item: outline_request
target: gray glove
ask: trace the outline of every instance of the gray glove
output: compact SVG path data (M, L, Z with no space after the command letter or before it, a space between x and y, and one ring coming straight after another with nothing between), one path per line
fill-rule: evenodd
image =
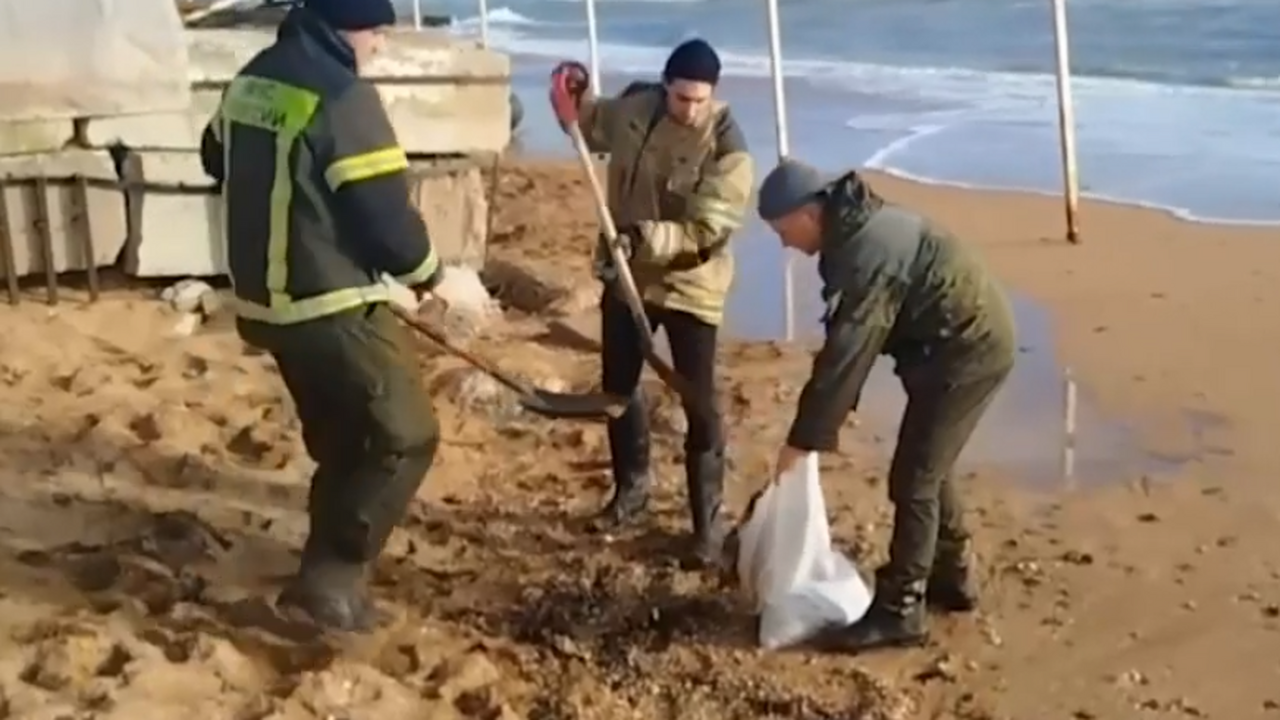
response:
M595 277L605 283L612 283L618 279L618 271L613 262L613 256L608 245L608 240L602 233L598 240L598 245L593 266ZM632 226L619 228L616 243L622 254L628 260L634 257L636 249L643 240L643 236L637 227Z

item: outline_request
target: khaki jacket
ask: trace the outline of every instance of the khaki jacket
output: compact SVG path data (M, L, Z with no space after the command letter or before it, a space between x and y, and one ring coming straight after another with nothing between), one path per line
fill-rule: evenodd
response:
M720 325L723 319L725 301L734 276L734 262L729 239L742 226L753 187L753 164L741 131L726 105L716 101L702 123L689 127L671 121L666 114L664 88L656 85L626 92L617 97L585 101L580 116L580 127L593 151L611 153L607 186L610 209L617 227L635 226L645 237L630 266L645 302L694 315L709 324Z

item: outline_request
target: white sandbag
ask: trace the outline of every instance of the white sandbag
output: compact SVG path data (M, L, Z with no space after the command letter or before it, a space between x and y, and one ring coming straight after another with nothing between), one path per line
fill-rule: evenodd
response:
M759 644L768 650L802 643L828 627L848 625L863 617L871 602L871 591L850 560L832 548L816 453L811 453L757 497L750 515L740 527L737 565L738 579L760 616Z

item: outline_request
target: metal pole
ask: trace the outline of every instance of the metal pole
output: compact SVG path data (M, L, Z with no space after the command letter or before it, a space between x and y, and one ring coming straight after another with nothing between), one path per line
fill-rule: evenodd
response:
M777 0L766 0L770 59L775 110L775 123L776 141L779 160L785 159L790 154L789 149L788 132L781 53L780 22ZM784 289L785 339L790 342L795 336L794 290L794 259L792 254L784 250L786 254L784 274Z
M478 0L480 23L480 38L481 46L487 49L489 46L489 34L487 6L487 0Z
M423 18L421 6L421 0L413 0L413 11L414 25L415 29L420 31L423 26Z
M1068 367L1064 373L1063 431L1062 446L1062 476L1068 488L1074 484L1076 468L1076 446L1078 401L1077 388L1072 370Z
M1078 224L1079 191L1075 144L1075 124L1071 90L1069 46L1066 10L1066 0L1051 0L1053 11L1053 22L1056 56L1056 78L1060 137L1067 231L1066 236L1069 243L1076 244L1080 243Z
M585 0L589 50L589 67L593 94L599 98L601 91L601 85L599 69L598 29L596 15L595 0Z

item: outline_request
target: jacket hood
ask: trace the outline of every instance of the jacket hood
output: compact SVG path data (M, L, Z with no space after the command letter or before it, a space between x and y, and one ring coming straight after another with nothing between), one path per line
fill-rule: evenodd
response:
M866 225L870 219L885 203L855 171L851 171L833 182L826 194L823 211L823 250L840 246L852 240Z
M348 42L331 27L313 12L304 7L295 7L286 16L279 27L277 35L278 40L300 39L315 47L333 59L354 72L356 68L355 52Z

